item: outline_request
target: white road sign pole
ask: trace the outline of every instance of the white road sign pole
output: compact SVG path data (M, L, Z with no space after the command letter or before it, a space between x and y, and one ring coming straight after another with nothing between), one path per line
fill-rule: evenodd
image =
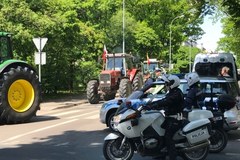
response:
M41 72L42 58L42 50L46 43L48 39L46 38L42 38L38 37L40 38L33 38L33 41L38 50L39 54L39 58L40 56L39 61L39 80L41 83Z
M41 82L41 66L42 62L41 61L42 57L41 52L41 37L40 40L40 50L39 51L40 57L39 70L39 82Z

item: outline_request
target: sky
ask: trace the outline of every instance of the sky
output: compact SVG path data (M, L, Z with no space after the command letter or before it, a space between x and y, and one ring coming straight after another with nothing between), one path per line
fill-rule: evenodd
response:
M210 52L211 51L215 51L217 47L217 42L222 36L223 38L222 29L222 25L220 21L216 22L213 23L213 22L208 15L204 18L204 22L201 26L205 33L202 37L203 38L197 41L199 47L203 46L206 50Z

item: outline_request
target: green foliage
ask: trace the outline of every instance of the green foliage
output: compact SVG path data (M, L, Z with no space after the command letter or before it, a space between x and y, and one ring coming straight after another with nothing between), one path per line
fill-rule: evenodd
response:
M77 68L77 73L78 73L76 78L76 82L75 83L76 87L78 87L82 89L85 89L86 87L86 85L90 79L98 79L101 68L101 66L99 66L99 64L94 61L90 61L86 62L79 62L79 68Z
M178 54L174 55L173 57L173 61L175 64L173 70L170 72L177 73L185 73L189 72L189 65L191 65L191 69L192 71L192 67L194 60L194 56L195 58L196 54L200 53L200 49L196 47L185 46L181 46L179 50L178 49Z
M226 0L222 0L218 2L219 6L218 8L221 12L225 13L224 17L222 20L223 27L223 31L222 31L225 36L222 38L220 40L218 44L218 50L222 50L228 52L234 53L237 57L237 63L239 67L240 61L238 57L240 57L239 49L240 49L239 45L240 41L240 18L240 2L238 1Z
M113 52L117 48L122 49L123 35L122 0L51 0L3 0L0 4L0 31L7 31L13 34L14 55L18 58L27 61L34 66L34 52L37 51L32 39L38 37L48 37L47 43L43 50L47 56L46 65L41 66L42 72L42 85L45 92L56 92L64 90L68 90L72 91L79 90L84 90L89 79L93 78L97 78L102 67L99 61L103 51L103 45L105 44L109 52ZM130 1L125 1L125 30L124 28L125 51L139 56L145 60L147 51L150 58L156 58L161 59L164 63L168 63L169 51L169 42L170 24L172 32L172 44L173 62L175 62L175 70L181 72L188 68L186 58L181 55L188 52L180 49L182 42L189 39L196 40L203 34L201 28L199 27L202 22L202 16L212 10L211 5L203 1L187 0L132 0ZM184 14L184 18L175 18Z

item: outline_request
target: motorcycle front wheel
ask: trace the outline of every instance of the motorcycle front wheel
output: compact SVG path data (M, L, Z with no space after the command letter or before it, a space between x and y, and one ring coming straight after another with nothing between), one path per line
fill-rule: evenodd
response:
M209 150L209 146L205 146L207 147L200 148L193 151L185 152L184 152L182 156L184 160L205 160L208 154Z
M120 138L119 136L119 138L111 140L107 140L104 142L103 149L103 153L106 160L128 160L132 159L134 151L133 147L129 141L127 140L124 142L122 148L120 148L123 138Z

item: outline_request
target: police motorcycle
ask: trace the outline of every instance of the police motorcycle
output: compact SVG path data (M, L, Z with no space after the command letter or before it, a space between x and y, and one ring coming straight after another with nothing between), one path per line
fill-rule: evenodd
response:
M213 114L212 112L208 110L195 109L188 113L188 120L190 121L194 121L203 118L209 118L210 122L211 120L212 132L210 139L209 137L210 145L209 151L212 153L218 153L222 151L226 146L227 145L228 137L226 133L223 128L224 119L223 114L217 112Z
M236 105L236 99L229 95L223 94L214 99L211 97L210 101L205 101L202 107L200 108L203 110L193 110L193 111L189 113L189 117L188 118L190 121L198 119L203 117L204 118L209 118L211 122L212 126L212 134L209 140L210 140L210 152L213 153L218 153L222 151L227 145L228 140L228 136L226 132L223 128L224 124L228 125L225 117L224 116L224 112L231 109L232 108Z
M105 137L104 141L103 150L104 157L108 160L122 159L123 160L130 160L133 156L135 150L142 156L157 156L166 155L167 152L164 139L165 129L161 128L161 126L165 119L163 111L155 110L150 110L146 109L146 106L156 99L154 95L145 103L134 104L138 106L133 106L130 99L136 99L136 97L143 97L144 93L141 91L135 91L120 106L116 112L115 120L117 124L117 128L118 132L111 133ZM203 160L207 157L209 150L209 139L211 132L211 124L208 118L203 118L196 120L191 121L185 120L180 120L182 127L175 134L173 139L175 140L175 146L178 152L178 155L188 160Z

